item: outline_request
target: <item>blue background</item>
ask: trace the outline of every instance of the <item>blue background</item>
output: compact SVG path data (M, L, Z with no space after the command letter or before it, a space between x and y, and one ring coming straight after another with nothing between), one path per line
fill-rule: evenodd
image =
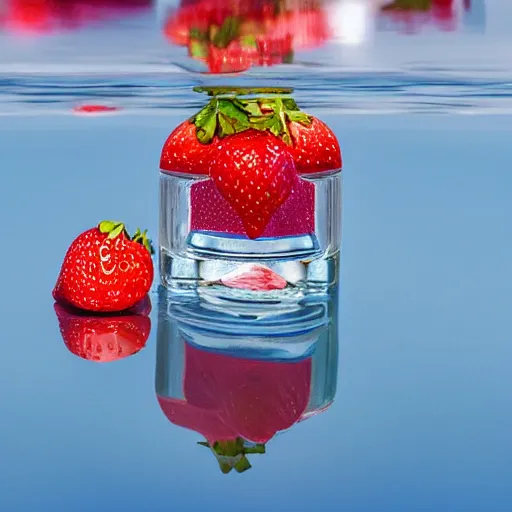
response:
M334 128L344 152L343 241L341 277L338 390L334 404L328 411L300 424L269 442L266 455L253 458L253 469L242 475L221 475L213 456L195 444L201 436L170 424L159 409L154 390L157 315L154 291L151 336L144 351L114 364L97 365L73 356L62 342L50 294L67 246L77 234L104 219L116 217L157 237L159 152L166 136L185 115L169 110L91 118L58 115L53 111L24 115L0 116L2 250L0 256L2 272L0 386L0 511L178 510L214 510L275 511L328 509L355 512L414 512L419 511L509 512L512 508L512 357L510 307L512 296L511 116L502 115L418 114L413 112L355 115L341 109L332 114L310 108ZM485 39L510 54L510 44L499 22ZM495 0L492 20L499 20L498 5L504 17L511 9ZM484 67L487 52L471 56ZM333 101L350 102L332 89ZM403 100L399 89L388 96ZM501 92L503 113L509 105ZM403 47L416 44L411 37Z

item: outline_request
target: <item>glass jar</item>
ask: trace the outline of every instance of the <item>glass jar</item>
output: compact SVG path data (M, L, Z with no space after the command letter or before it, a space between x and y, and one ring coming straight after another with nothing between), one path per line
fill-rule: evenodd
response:
M178 293L206 285L216 285L219 293L230 284L224 277L246 272L256 261L266 274L266 291L273 290L275 294L301 294L310 289L328 288L337 282L341 241L341 154L337 140L331 130L320 120L301 111L291 96L292 89L199 88L211 96L211 100L199 113L176 128L167 140L162 152L160 175L160 216L159 237L161 281L166 288ZM258 160L254 155L265 151L268 158ZM255 287L234 286L254 293ZM273 287L269 282L282 283Z

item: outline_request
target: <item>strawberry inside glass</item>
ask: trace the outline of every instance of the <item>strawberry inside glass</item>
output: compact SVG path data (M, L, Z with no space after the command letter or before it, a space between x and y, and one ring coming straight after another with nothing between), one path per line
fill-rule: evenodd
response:
M179 125L169 136L164 145L161 156L161 204L160 237L162 276L166 285L175 278L186 278L210 283L222 279L218 264L213 275L208 271L213 265L202 265L200 269L194 269L189 257L241 261L248 259L287 260L299 262L294 271L281 271L280 275L292 285L307 279L306 261L336 256L340 243L340 196L342 160L339 144L332 130L321 120L302 111L292 97L293 89L238 88L195 88L212 98L199 112Z

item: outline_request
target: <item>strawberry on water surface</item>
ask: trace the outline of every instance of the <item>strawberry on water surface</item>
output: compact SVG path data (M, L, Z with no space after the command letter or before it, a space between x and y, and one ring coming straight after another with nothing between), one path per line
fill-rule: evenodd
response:
M96 227L82 233L73 241L66 254L53 293L54 299L84 310L98 312L113 312L122 311L134 306L146 296L151 286L154 274L152 258L152 247L145 233L138 230L132 239L127 233L123 223L111 221L103 221Z

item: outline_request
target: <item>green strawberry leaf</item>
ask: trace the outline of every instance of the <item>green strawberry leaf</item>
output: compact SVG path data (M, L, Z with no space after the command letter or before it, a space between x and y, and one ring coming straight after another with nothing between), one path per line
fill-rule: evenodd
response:
M236 106L234 102L224 99L220 99L222 100L218 100L218 111L223 115L227 117L235 120L243 124L248 125L248 117L246 113L241 110Z
M117 221L103 221L99 223L98 228L99 229L101 233L109 233L113 231L118 225L122 225L123 224Z
M242 473L248 470L252 467L249 461L245 455L244 455L234 466L236 470L238 473Z
M305 126L309 126L310 125L312 121L311 117L303 112L299 111L286 111L286 115L289 121L292 122L296 122L301 124Z
M256 100L240 100L235 98L232 102L240 109L252 116L259 116L263 115L260 106Z
M223 474L227 474L231 472L232 468L228 463L221 461L219 461L219 466Z
M229 43L238 38L239 35L240 21L237 17L227 17L219 29L213 37L212 41L214 45L218 48L226 48L229 44Z
M282 61L284 65L285 64L292 64L294 60L294 53L295 52L291 51L284 56Z
M256 38L253 35L249 34L241 37L241 43L242 47L247 48L256 48L258 47Z
M202 59L207 57L209 53L209 49L207 44L203 41L195 40L191 40L189 47L190 55L194 58Z
M218 120L219 120L220 130L220 136L222 137L234 134L236 131L233 125L230 124L225 116L221 115L219 115Z
M253 446L249 446L245 448L245 453L248 454L265 454L266 452L266 448L264 444L257 444Z
M200 29L195 27L192 27L189 32L189 38L192 39L202 41L208 41L208 37L207 33L206 33Z
M293 98L284 98L283 100L283 104L286 110L299 111L300 111L300 109L297 104Z
M215 106L210 103L198 113L194 119L194 123L196 127L196 135L199 141L204 144L210 143L214 138L217 127L217 114Z

